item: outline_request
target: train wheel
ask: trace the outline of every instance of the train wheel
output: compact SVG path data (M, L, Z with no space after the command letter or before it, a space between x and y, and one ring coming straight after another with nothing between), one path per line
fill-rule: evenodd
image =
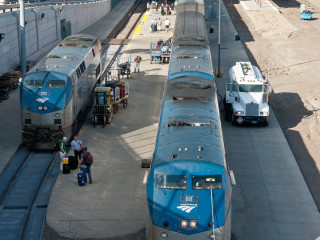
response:
M126 99L124 99L123 102L123 108L127 108L128 104L128 100Z
M118 110L118 104L116 104L118 103L114 104L114 113L117 114Z

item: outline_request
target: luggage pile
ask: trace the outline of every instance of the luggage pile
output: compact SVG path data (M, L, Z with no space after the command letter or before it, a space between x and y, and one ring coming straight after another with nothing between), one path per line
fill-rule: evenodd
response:
M70 174L70 170L73 170L78 168L78 162L75 156L68 156L68 158L63 158L63 174ZM79 186L83 186L86 184L87 180L86 174L84 171L80 171L80 169L77 175L77 179L78 183Z
M0 100L5 100L9 98L9 93L13 90L18 88L19 83L19 79L22 77L21 72L17 71L12 71L4 74L2 75L4 76L0 76Z

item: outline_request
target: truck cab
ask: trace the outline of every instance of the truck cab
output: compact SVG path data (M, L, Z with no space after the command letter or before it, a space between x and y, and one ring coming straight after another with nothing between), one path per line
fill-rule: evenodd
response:
M229 80L226 86L226 93L224 101L225 113L225 121L232 121L232 125L238 124L240 125L246 122L253 124L262 124L267 126L269 123L269 117L270 113L269 108L269 97L271 90L270 84L268 83L267 79L264 79L259 69L251 64L250 62L236 62L236 65L231 68L229 72Z

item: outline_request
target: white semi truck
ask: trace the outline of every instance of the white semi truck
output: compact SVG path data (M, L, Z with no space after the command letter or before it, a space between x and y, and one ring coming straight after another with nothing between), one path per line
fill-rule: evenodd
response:
M268 126L270 113L269 108L269 96L271 91L271 87L269 84L267 79L264 79L259 69L251 64L250 62L236 62L236 65L231 68L229 72L229 81L226 85L226 93L224 101L225 115L225 121L232 121L233 125L246 123L261 124Z

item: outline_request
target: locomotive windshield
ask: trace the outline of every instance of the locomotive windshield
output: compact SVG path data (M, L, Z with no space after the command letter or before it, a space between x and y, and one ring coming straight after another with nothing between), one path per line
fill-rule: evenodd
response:
M42 88L43 82L43 80L28 79L24 81L24 86L27 88Z
M207 190L212 188L213 189L221 189L222 187L222 175L193 175L192 178L192 189L195 190L201 190L205 189Z
M263 85L259 85L245 84L240 84L239 87L239 92L262 92L263 90Z
M180 189L185 190L187 187L187 175L163 175L157 174L157 188L164 189Z
M63 80L47 80L46 85L47 88L65 88L65 81Z

